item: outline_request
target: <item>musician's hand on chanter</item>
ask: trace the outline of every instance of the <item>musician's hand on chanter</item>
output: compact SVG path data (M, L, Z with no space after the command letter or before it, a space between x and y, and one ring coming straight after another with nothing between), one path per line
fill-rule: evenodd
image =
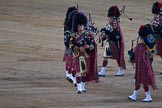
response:
M84 45L84 48L87 49L89 48L89 45Z
M81 47L79 48L81 52L85 52L85 48L83 47Z

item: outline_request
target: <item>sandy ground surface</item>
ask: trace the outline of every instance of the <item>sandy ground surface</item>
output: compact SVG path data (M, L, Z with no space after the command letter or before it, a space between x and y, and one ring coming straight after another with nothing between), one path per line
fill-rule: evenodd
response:
M159 73L162 68L162 61L159 56L155 56L153 64L154 71L158 88L158 90L152 92L153 103L142 103L141 100L146 97L142 88L141 88L136 102L132 102L126 98L130 95L134 89L134 85L133 81L134 71L128 62L128 57L127 52L131 44L131 40L136 38L137 36L138 27L142 24L149 23L152 17L151 10L152 4L155 0L88 0L90 1L84 0L0 0L0 108L52 108L56 107L61 108L82 108L80 107L89 108L162 108L162 77ZM75 87L65 80L65 70L64 63L62 60L64 50L63 39L63 26L66 10L69 6L79 5L79 9L85 12L86 14L91 13L93 19L99 29L105 25L108 21L106 16L108 8L113 5L118 5L120 9L124 5L126 5L126 14L131 17L133 17L133 22L129 21L126 17L122 16L121 19L121 26L125 39L126 48L125 51L125 58L127 66L124 77L115 77L117 69L116 61L110 60L107 71L107 77L99 79L99 83L92 82L87 84L87 92L80 95L78 95ZM101 68L103 49L100 44L98 47L98 68Z

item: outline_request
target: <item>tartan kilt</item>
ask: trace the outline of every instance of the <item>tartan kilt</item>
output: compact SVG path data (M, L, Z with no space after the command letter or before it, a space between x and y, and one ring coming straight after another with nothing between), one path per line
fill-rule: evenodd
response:
M159 38L155 40L155 42L157 46L156 49L157 47L157 55L160 55L162 58L162 38Z
M90 53L88 58L86 58L87 66L86 81L87 82L92 81L96 81L97 83L99 78L98 75L97 60L97 48L92 51Z
M76 72L76 73L80 73L79 61L79 57L75 57L73 58L73 62L72 66Z
M63 57L65 58L65 64L67 67L71 67L72 65L72 60L73 62L72 57L73 56L67 56Z
M135 84L138 85L142 84L151 85L154 91L157 87L156 86L155 79L151 63L150 64L150 59L146 54L146 50L147 50L145 46L143 45L145 44L140 43L136 46L135 51L135 62L136 70L135 77L136 81Z
M63 56L63 61L65 61L65 65L69 67L70 66L71 68L72 63L73 59L72 61L73 57L71 53L68 52L70 52L69 49L65 49L64 58Z
M120 41L119 45L120 43L120 50L118 47L117 43L116 43L112 41L108 41L110 42L105 45L105 49L103 57L106 57L110 59L115 59L117 62L119 67L123 67L121 68L126 69L126 67L124 57L124 47ZM107 56L106 54L106 50L107 46L109 46L111 51L112 56L111 54L111 56ZM107 45L108 44L110 45Z
M86 82L95 81L97 82L98 80L98 75L97 60L97 51L96 50L98 49L95 50L90 53L88 59L86 56L85 58L87 70L86 68L87 71L86 74L86 79L85 80ZM76 71L76 75L81 77L80 67L79 62L79 57L75 57L73 60L72 68L73 66Z
M79 75L81 75L79 61L79 57L77 57L73 58L72 68L73 67L76 71L77 75L81 76ZM89 64L90 66L89 61L85 56L86 67L90 67ZM87 68L87 70L88 70L88 69Z
M112 56L108 58L113 59L119 60L120 53L119 49L117 45L118 44L112 41L111 42L110 40L109 45L112 55Z

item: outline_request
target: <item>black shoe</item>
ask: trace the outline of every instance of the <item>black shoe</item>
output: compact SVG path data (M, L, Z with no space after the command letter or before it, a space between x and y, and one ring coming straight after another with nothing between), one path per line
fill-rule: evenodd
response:
M152 102L152 100L147 101L143 100L141 101L144 102Z
M132 101L137 101L129 97L127 98Z
M102 75L98 74L99 77L106 77L106 75Z
M124 74L120 74L122 75L114 75L117 76L124 76Z
M73 83L73 80L69 78L68 77L68 81L71 83Z
M76 83L72 84L75 86L73 87L77 87L77 84Z
M81 91L78 91L77 94L81 94Z
M86 92L86 90L82 90L82 92Z

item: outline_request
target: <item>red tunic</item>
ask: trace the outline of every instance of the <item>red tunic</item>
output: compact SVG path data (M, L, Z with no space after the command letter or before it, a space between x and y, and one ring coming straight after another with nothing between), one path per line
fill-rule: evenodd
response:
M150 64L150 59L147 53L146 52L147 49L146 48L143 43L139 43L139 45L138 43L135 49L135 62L136 70L135 77L136 81L135 83L136 85L143 84L150 85L153 89L153 90L157 89L156 82L155 84L155 79L151 63Z

